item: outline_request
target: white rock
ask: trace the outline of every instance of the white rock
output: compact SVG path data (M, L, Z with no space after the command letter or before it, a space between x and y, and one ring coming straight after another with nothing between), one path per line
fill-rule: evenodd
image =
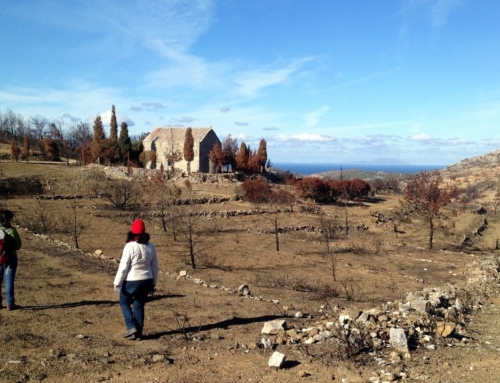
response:
M312 344L313 344L317 341L313 338L315 337L312 337L308 338L305 342L305 344L309 345Z
M351 319L352 318L348 315L340 315L338 320L339 322L339 323L343 324L347 321Z
M408 349L407 339L405 333L404 329L400 328L391 328L390 331L390 343L392 347L399 351L407 351Z
M272 341L270 339L266 338L262 338L261 341L262 346L266 349L268 349L272 347Z
M263 327L261 331L262 334L271 334L269 335L277 334L282 331L286 330L286 321L284 320L275 320L271 321L265 322Z
M237 290L239 294L245 296L250 295L250 290L248 286L249 285L243 284L239 286Z
M286 356L283 354L277 351L275 351L271 356L268 362L268 366L271 367L281 368L284 362L285 362Z

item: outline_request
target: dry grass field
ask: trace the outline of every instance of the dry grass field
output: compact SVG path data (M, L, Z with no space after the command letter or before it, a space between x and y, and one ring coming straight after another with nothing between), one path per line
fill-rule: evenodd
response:
M4 344L0 367L0 381L87 382L367 382L374 373L391 367L380 367L373 353L366 351L347 359L341 347L329 347L328 342L309 345L279 345L269 349L259 347L262 327L266 321L284 318L297 328L307 327L321 318L331 318L351 308L368 309L405 297L409 292L451 284L466 284L471 262L494 256L496 243L500 236L500 215L493 212L497 184L484 186L483 192L473 203L482 203L489 212L482 216L470 208L443 221L436 231L433 251L428 249L428 227L416 216L401 218L401 195L382 195L348 206L324 205L310 210L305 202L294 203L292 211L276 212L275 206L255 205L231 199L240 190L237 182L223 179L216 183L192 183L188 189L183 178L174 181L182 191L181 198L222 197L223 203L195 204L181 207L183 214L191 211L196 267L192 268L189 261L189 248L179 227L174 241L172 228L163 231L158 202L162 198L152 182L145 179L132 181L142 192L137 201L124 210L117 209L105 198L93 197L113 189L118 182L95 166L82 167L47 164L2 162L0 166L1 178L35 178L41 181L42 193L4 196L0 203L16 213L15 223L23 239L16 285L16 298L22 309L15 311L0 310L0 339ZM406 381L447 382L497 382L500 339L498 331L498 299L493 293L468 328L476 342L471 348L439 347L435 350L416 349L400 368L407 371ZM125 328L112 283L130 223L137 217L142 218L158 251L161 271L156 294L146 306L145 338L141 343L120 338ZM327 252L324 237L317 231L326 218L341 227ZM490 179L496 173L477 173L465 180L466 174L448 179L465 185ZM287 355L287 363L280 369L269 368L267 362L274 349ZM483 224L486 218L489 225L482 235L473 237L470 245L461 248L462 239ZM242 284L247 284L254 299L232 292ZM67 229L76 219L79 251ZM294 229L279 234L279 252L273 231L276 223L279 227ZM193 279L176 277L184 269ZM393 227L394 218L398 218L397 233ZM298 311L305 315L301 318L292 317ZM103 252L101 257L93 256L97 249ZM347 237L345 231L346 220L350 228Z

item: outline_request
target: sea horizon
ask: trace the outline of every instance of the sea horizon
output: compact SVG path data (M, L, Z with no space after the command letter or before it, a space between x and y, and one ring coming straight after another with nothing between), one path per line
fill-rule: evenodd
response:
M417 173L423 171L427 171L440 170L449 165L422 165L400 164L349 164L327 163L274 163L273 168L281 169L281 170L303 175L310 175L318 173L322 173L332 171L336 171L359 170L373 172L406 173L407 174Z

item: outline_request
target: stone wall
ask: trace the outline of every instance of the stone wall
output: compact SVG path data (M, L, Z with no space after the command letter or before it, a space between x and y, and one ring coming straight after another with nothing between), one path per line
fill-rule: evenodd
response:
M33 177L10 177L1 179L0 180L0 194L5 196L14 195L34 195L43 193L43 188L42 183L39 178Z

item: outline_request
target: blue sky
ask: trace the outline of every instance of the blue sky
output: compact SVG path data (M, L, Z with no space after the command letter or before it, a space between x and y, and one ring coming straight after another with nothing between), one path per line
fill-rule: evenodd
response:
M146 132L158 126L212 126L220 138L229 134L256 148L261 137L267 139L269 156L273 162L348 163L389 158L413 164L447 165L500 148L500 2L496 0L350 0L219 0L146 0L142 1L88 0L19 0L3 2L0 11L0 112L9 109L24 116L39 115L69 123L82 120L92 123L98 113L109 130L111 104L116 106L118 122L127 121L131 135Z

